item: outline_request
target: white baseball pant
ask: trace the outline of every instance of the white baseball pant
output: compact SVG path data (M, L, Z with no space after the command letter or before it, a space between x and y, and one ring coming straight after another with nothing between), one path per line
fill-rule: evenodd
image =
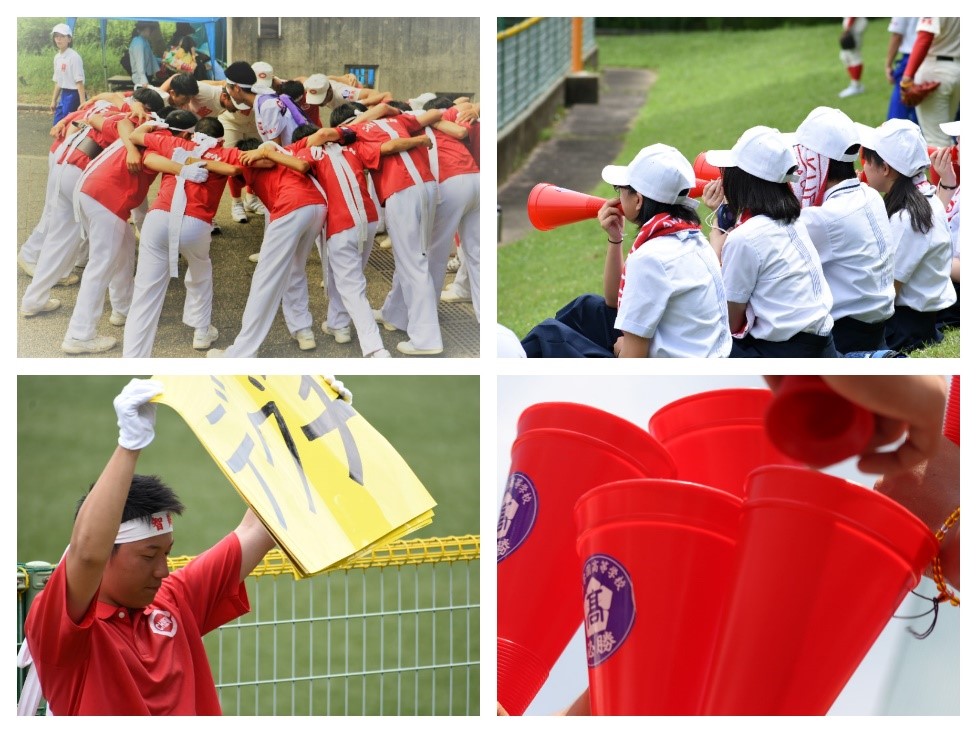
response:
M168 231L169 212L151 209L145 218L141 232L133 295L123 335L123 357L147 358L151 356L159 321L170 279ZM209 253L212 223L184 215L181 229L179 250L188 262L183 322L193 328L204 328L210 325L213 295L212 264Z
M330 329L349 328L350 322L354 325L363 355L368 355L383 348L383 343L366 294L366 279L364 271L370 255L377 222L367 224L367 235L365 247L360 253L356 226L335 234L326 240L326 255L323 259L323 264L328 302L326 324Z
M387 230L391 239L395 265L392 288L382 308L383 319L407 332L411 343L417 349L438 349L443 347L437 312L438 297L435 293L428 262L435 207L436 185L433 181L409 187L389 196L385 202Z
M308 305L308 282L305 271L305 265L315 239L323 226L326 208L323 204L302 207L269 223L266 228L242 320L242 328L234 342L225 352L226 357L255 357L269 331L280 304L290 333L312 326L312 318Z
M83 274L76 303L67 331L67 336L79 340L90 340L96 336L96 328L104 308L105 293L108 288L113 310L127 315L132 298L135 258L135 239L134 232L125 219L120 218L87 194L79 193L82 225L88 233L89 245L89 261Z

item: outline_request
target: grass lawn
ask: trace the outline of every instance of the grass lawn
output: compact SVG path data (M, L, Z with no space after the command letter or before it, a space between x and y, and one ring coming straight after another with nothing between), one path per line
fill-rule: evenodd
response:
M658 141L675 146L691 161L704 149L731 147L746 128L761 124L792 132L814 107L824 105L841 108L854 120L873 126L884 122L891 90L881 71L888 41L887 19L872 20L864 36L865 94L841 100L837 95L849 80L838 55L838 27L833 25L760 31L675 33L627 36L599 36L600 64L606 67L648 67L659 74L617 160L606 162L626 165L640 148ZM536 232L498 250L498 320L521 336L582 292L601 292L605 239L597 221L585 221L547 232ZM939 348L945 357L959 357L959 336L952 334ZM611 198L611 187L602 183L589 193ZM630 244L634 228L630 225L624 239ZM709 212L701 206L700 218Z

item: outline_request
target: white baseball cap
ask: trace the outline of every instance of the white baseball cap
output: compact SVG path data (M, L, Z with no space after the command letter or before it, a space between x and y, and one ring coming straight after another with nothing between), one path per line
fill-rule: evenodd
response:
M324 74L318 73L308 77L304 83L304 87L306 91L306 103L317 106L323 103L327 95L329 88L328 79Z
M60 34L66 36L73 37L72 32L70 28L66 23L60 23L55 25L51 32L52 37L55 34Z
M252 64L252 68L255 73L257 78L256 85L271 87L274 76L273 67L266 62L259 61Z
M767 181L778 183L795 182L800 178L795 172L798 166L792 148L785 137L777 129L763 126L756 126L745 131L731 150L711 150L706 152L706 160L709 164L719 168L737 167L750 174Z
M784 136L789 144L799 144L832 160L852 162L858 157L859 135L855 124L844 112L838 109L822 106L814 109L801 124L794 133L785 133ZM853 148L852 152L847 152Z
M679 151L673 147L660 143L643 148L627 166L606 165L602 171L602 178L607 183L618 186L629 186L646 197L663 204L681 204L692 207L698 206L687 195L690 189L695 186L695 174L691 165Z
M961 122L958 120L944 123L940 123L940 129L946 134L952 137L960 138Z
M900 119L891 119L876 128L856 123L859 134L859 139L862 146L875 151L884 162L901 174L911 178L929 168L931 164L927 151L926 142L918 125L908 120Z
M422 94L415 98L407 100L412 110L417 111L423 111L425 104L437 97L434 93L427 92Z

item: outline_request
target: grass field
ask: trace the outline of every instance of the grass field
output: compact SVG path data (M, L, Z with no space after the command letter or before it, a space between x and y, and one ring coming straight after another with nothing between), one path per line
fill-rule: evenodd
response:
M854 120L873 126L884 122L891 90L881 71L888 41L887 19L875 19L864 34L865 94L840 100L837 95L849 79L838 57L838 27L831 25L761 31L675 33L627 36L598 36L600 64L605 67L646 67L656 71L658 78L632 128L615 163L626 165L640 148L658 141L675 146L691 161L704 149L732 147L741 133L749 127L761 124L792 132L814 106L824 105L841 108ZM498 320L521 336L582 292L602 292L602 273L606 239L596 221L586 221L547 232L534 232L522 240L498 249ZM935 348L942 353L920 353L915 356L959 357L959 335L954 333L946 340L957 346L954 352L945 343ZM614 195L610 186L602 183L589 193L608 198ZM701 206L700 218L709 212Z
M296 582L287 576L249 580L252 613L208 636L206 641L225 712L247 714L477 714L478 707L479 574L477 561L395 568L342 571ZM96 478L116 443L118 433L112 400L130 377L41 377L18 379L17 561L58 560L70 535L75 502ZM402 455L438 503L433 524L406 538L478 534L479 394L477 377L355 377L342 378L354 395L354 406ZM165 406L158 409L156 439L140 458L139 471L160 475L176 489L188 509L176 523L174 555L197 555L235 527L246 506L179 416Z

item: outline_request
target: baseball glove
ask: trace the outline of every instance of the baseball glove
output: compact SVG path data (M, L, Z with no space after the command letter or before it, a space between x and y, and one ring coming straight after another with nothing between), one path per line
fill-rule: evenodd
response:
M839 38L839 42L841 50L854 50L856 46L856 41L853 34L849 29L842 32Z
M938 87L940 86L940 82L936 81L932 81L919 84L914 83L900 86L900 97L903 104L910 107L915 107Z

